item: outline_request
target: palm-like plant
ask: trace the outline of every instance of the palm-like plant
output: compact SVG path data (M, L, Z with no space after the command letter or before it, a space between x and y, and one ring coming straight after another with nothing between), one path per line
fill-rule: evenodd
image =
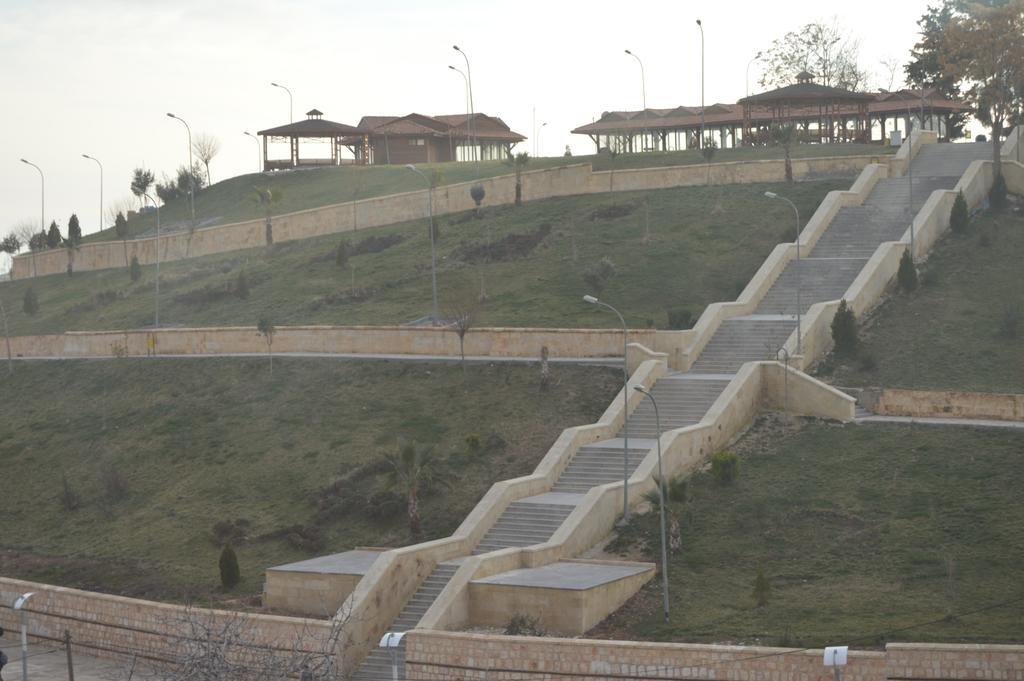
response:
M387 481L387 486L405 496L407 506L407 514L410 532L414 539L418 539L422 531L419 501L420 491L436 479L437 462L432 448L412 441L400 441L395 452L384 456L391 466Z
M515 155L509 154L506 164L513 168L515 175L515 205L520 205L522 200L522 173L531 158L527 152L521 152Z
M281 201L281 191L268 188L264 188L254 187L259 205L264 209L265 217L265 240L268 247L273 245L273 226L272 222L273 206Z
M785 177L787 183L793 183L793 177L791 153L792 146L797 142L798 136L797 126L793 123L785 123L774 125L771 129L771 139L773 143L783 148L785 160Z

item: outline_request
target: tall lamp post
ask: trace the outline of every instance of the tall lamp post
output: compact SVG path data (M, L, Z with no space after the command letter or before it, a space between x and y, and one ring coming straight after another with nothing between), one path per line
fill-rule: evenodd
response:
M170 118L180 121L186 128L188 140L189 164L188 170L190 186L190 198L191 216L193 227L195 224L195 207L194 203L195 187L192 154L192 141L190 128L186 121L172 113L165 114Z
M802 318L801 295L801 269L800 246L800 222L799 211L797 207L791 200L776 193L768 191L764 195L771 199L776 199L784 201L792 207L796 216L796 305L797 327L797 355L802 355Z
M246 130L243 134L251 138L255 141L257 148L257 173L261 172L262 168L262 147L259 138L255 135L247 131Z
M460 49L458 45L453 45L453 49L462 55L466 64L466 73L469 92L470 114L469 128L470 134L473 140L473 156L474 160L478 160L478 151L475 132L476 128L474 119L475 113L470 62L469 63L468 57L464 51Z
M704 33L701 19L697 19L696 23L700 31L701 37L701 131L700 148L704 147L705 125L705 118L704 79Z
M624 53L632 57L636 60L640 67L642 91L642 103L645 122L647 122L647 113L645 75L644 65L641 59L627 48ZM645 145L641 143L641 151L643 151ZM646 130L645 135L649 135L649 130Z
M462 76L464 80L465 94L465 102L467 115L467 119L466 123L467 127L467 135L469 135L470 126L472 125L472 117L470 99L470 88L468 76L465 72L449 64L448 68ZM470 138L472 140L471 135Z
M411 171L416 173L424 180L427 185L428 191L428 202L429 230L431 249L432 304L432 324L437 324L440 318L439 314L437 288L436 267L436 254L434 230L433 201L433 188L432 184L425 174L412 164L407 164L406 168Z
M82 154L83 158L96 162L99 167L100 174L99 193L100 200L99 205L99 217L98 230L103 230L103 168L102 164L98 159L86 154Z
M34 594L34 592L28 592L19 596L15 601L13 605L13 610L19 612L21 628L21 650L22 672L22 680L28 680L28 672L27 661L28 657L26 612L24 607L27 602Z
M628 397L628 382L629 378L628 367L628 328L621 313L612 306L591 295L583 295L584 302L605 307L617 315L622 325L624 346L623 361L623 385L624 427L623 432L624 436L623 455L624 472L623 503L623 514L622 525L629 521L628 491L628 484L630 472L629 468L629 420Z
M160 211L158 203L149 194L145 193L142 196L152 202L156 210L156 268L155 291L155 307L154 328L159 328L159 309L160 287Z
M662 573L663 607L665 623L669 621L669 594L666 532L666 494L662 463L662 453L661 440L660 417L657 401L653 395L641 385L633 387L636 391L648 397L654 407L655 413L658 442L657 448L658 454L658 476L659 494Z
M750 94L749 89L749 74L750 66L762 56L762 52L759 51L748 63L746 68L745 87L746 96L749 97Z
M33 167L39 172L41 183L41 231L45 232L46 228L45 221L45 181L43 172L39 166L23 158L19 159L23 163Z
M287 92L289 99L289 117L290 123L294 122L293 113L293 95L290 89L286 86L274 82L270 82L272 86L285 90Z
M541 155L541 143L540 145L541 134L544 127L547 126L547 122L543 122L537 129L536 141L537 149L536 153L538 157Z

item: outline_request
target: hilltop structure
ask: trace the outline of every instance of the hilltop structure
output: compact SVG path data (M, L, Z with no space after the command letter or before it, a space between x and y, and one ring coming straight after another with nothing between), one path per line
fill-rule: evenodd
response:
M430 116L414 113L403 116L364 116L358 124L360 134L347 137L342 141L353 151L357 163L384 164L433 163L455 161L490 160L504 160L509 156L514 145L528 138L514 131L499 118L480 113Z
M298 122L291 123L260 131L256 133L262 138L263 162L263 171L342 164L343 160L341 156L342 138L360 132L356 127L324 119L324 113L315 108L306 113L306 119ZM300 152L300 144L304 139L322 144L326 142L330 146L331 156L323 158L302 158ZM289 145L290 153L288 159L269 159L268 148L271 143L287 141Z

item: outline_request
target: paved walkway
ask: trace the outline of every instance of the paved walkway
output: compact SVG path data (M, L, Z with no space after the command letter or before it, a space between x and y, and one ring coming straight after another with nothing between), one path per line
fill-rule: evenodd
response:
M1024 422L995 420L934 417L912 417L882 416L877 415L854 419L856 423L887 423L912 424L965 427L998 428L1024 430Z
M68 679L67 660L66 653L63 647L34 644L30 644L28 656L28 680L33 681L63 681ZM114 661L88 656L72 645L75 681L110 681L117 678L116 674L120 669L120 665ZM20 647L11 631L4 635L2 649L10 659L3 671L3 681L23 681L21 653Z

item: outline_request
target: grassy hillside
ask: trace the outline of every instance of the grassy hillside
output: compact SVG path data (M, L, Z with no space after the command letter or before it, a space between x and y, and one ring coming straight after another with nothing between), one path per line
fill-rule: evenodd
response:
M682 188L611 195L559 198L513 206L486 208L479 220L469 213L439 219L438 282L442 311L458 299L476 299L483 284L488 298L478 315L481 325L599 327L617 325L615 316L580 301L583 293L599 294L621 309L631 325L667 327L669 310L686 307L696 315L709 303L734 298L778 241L793 239L792 213L787 206L765 199L765 190L779 191L794 200L807 219L829 190L849 188L849 179L820 182ZM253 325L261 315L269 315L278 325L310 323L337 324L402 324L429 313L431 304L430 243L425 219L392 226L275 245L271 251L262 248L164 264L161 268L161 322L178 326ZM9 311L11 333L21 335L79 329L135 328L153 323L154 268L146 267L141 281L132 284L125 268L0 283L0 293ZM615 270L602 289L588 280L588 274L606 257ZM40 311L32 317L23 313L21 302L29 285L39 297ZM353 254L344 268L336 265L334 253L343 239ZM248 298L234 294L240 272L246 273Z
M275 212L284 213L366 198L422 189L424 180L402 166L346 166L310 169L266 175L248 174L222 181L196 195L196 219L203 225L222 224L261 217L262 212L255 199L254 187L269 187L281 193L281 202L275 206ZM596 170L621 169L695 164L704 162L699 150L620 155L614 161L607 155L538 158L530 160L527 171L577 163L591 163ZM423 164L419 168L441 172L441 184L453 184L512 173L510 167L499 161L472 163ZM847 145L801 145L793 149L793 156L798 158L868 154L885 155L895 151L890 147L851 144ZM773 159L782 157L782 149L772 147L719 150L713 162ZM161 209L162 227L181 226L191 217L187 200L170 204ZM139 215L129 222L130 234L136 235L155 230L155 215ZM86 241L116 239L113 229L88 236ZM124 189L127 193L130 178L125 178Z
M1024 515L1024 470L1019 464L1024 432L903 426L807 424L789 432L770 421L752 429L737 446L741 472L733 486L717 486L708 474L698 475L689 485L687 503L674 511L682 518L682 549L670 559L671 621L662 623L660 585L656 579L597 631L601 636L655 640L720 641L818 647L829 642L870 648L891 641L1021 642L1024 629L1024 611L1019 604L959 618L955 615L1024 596ZM655 562L659 549L656 513L639 516L615 548ZM760 568L771 586L768 604L758 608L751 593ZM929 626L902 628L938 620Z
M9 380L4 370L0 384L0 465L4 482L0 520L0 574L115 592L175 599L218 587L216 523L224 522L243 536L237 543L244 581L238 592L244 595L260 592L264 567L359 546L397 546L409 541L402 500L386 490L383 454L393 451L400 436L434 446L439 481L430 486L422 504L426 539L449 535L493 481L530 473L564 427L592 422L605 409L621 379L613 369L555 366L555 388L540 393L537 367L470 365L464 378L458 365L278 359L271 378L266 360L192 359L188 360L123 360L20 363ZM479 450L466 445L470 434L479 434ZM341 479L332 494L324 491Z
M998 216L987 215L974 220L968 233L963 236L950 235L939 244L923 267L921 287L912 293L897 293L865 321L862 358L847 362L827 361L818 371L830 381L842 385L1024 393L1024 217L1008 215Z

